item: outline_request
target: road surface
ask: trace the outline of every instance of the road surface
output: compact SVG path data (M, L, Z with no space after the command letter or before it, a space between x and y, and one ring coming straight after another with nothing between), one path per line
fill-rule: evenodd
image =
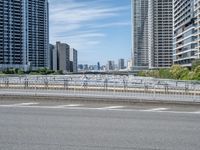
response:
M188 106L184 105L180 106L170 105L152 105L134 104L112 103L73 102L67 101L44 101L0 100L0 150L198 150L200 147L200 106Z

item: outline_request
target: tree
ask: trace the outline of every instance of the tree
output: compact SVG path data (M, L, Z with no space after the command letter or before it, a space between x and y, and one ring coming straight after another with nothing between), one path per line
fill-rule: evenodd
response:
M181 73L180 79L183 80L190 80L189 74L190 72L188 68L182 68Z
M194 70L193 76L193 80L200 80L200 66L197 66Z
M160 78L172 78L172 76L170 72L170 69L161 69L160 68L159 73Z
M170 72L171 74L173 79L180 79L183 71L184 69L179 65L174 65L170 68Z
M146 72L145 71L141 71L138 73L138 77L139 76L145 77L146 76Z
M193 61L192 66L192 70L195 70L196 67L200 66L200 59L197 59Z

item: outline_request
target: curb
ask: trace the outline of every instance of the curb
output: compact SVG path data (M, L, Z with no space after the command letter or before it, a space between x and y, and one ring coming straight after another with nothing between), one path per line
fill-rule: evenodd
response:
M60 101L58 100L73 101L90 102L102 102L119 103L125 103L134 104L138 103L143 104L165 104L186 105L200 105L200 102L190 102L182 101L178 101L160 100L162 101L156 100L151 100L133 99L128 99L118 98L120 99L113 98L89 97L82 97L76 96L78 97L72 96L74 97L68 96L39 96L21 95L0 95L0 100L14 100L12 99L19 100L35 100L33 101L42 100L55 100Z

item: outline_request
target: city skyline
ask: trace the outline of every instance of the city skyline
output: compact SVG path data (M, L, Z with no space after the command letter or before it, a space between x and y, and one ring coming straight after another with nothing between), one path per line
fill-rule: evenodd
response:
M98 61L105 64L109 60L117 60L120 58L130 59L131 55L131 0L126 0L117 2L113 0L95 0L91 2L90 0L83 1L79 0L49 0L49 4L50 26L50 44L54 43L57 41L61 41L67 43L79 51L79 63L95 64Z

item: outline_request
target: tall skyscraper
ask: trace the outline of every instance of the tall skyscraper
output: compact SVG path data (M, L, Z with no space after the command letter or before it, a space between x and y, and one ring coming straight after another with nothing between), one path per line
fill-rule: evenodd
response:
M196 59L197 57L197 44L196 39L197 41L196 32L195 22L194 11L194 4L195 0L174 0L174 44L173 59L175 64L179 64L183 66L188 66L189 68L192 64L192 61Z
M148 0L132 0L132 57L133 67L140 67L138 68L148 67Z
M172 66L173 62L173 11L173 0L149 0L148 26L149 42L148 41L149 57L149 68L167 68Z
M0 3L0 69L9 68L11 67L22 68L27 64L26 47L26 34L23 34L27 31L24 27L26 26L25 22L24 13L24 8L25 2L20 0L12 0L14 1L6 0L1 0Z
M30 62L32 69L37 69L42 67L46 67L50 64L49 63L47 59L48 55L49 41L49 32L48 7L48 0L27 0L27 16L26 18L28 22L27 23L28 37L27 35L28 41L28 61Z
M1 0L0 3L0 62L0 69L13 68L21 68L26 69L29 64L31 65L33 69L37 69L41 67L47 67L48 61L47 63L48 48L49 44L48 25L48 0Z

